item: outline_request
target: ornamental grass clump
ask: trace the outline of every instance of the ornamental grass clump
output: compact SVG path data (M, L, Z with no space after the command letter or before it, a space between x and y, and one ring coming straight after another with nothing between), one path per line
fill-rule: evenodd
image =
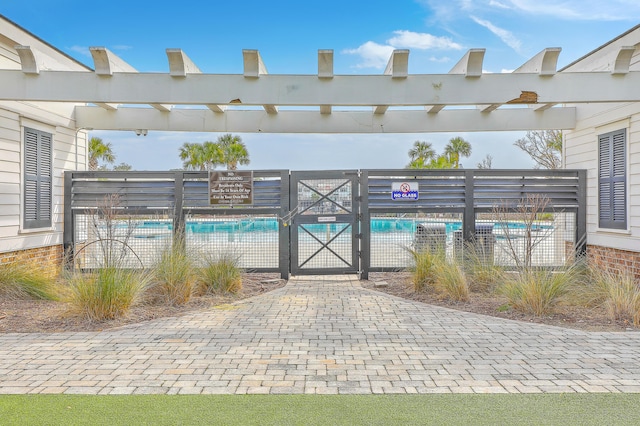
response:
M148 284L148 276L144 272L112 266L108 266L89 273L76 272L68 278L67 298L74 310L83 316L91 320L98 321L110 320L125 316L133 305L139 301Z
M413 263L410 268L411 276L415 291L424 291L431 287L435 280L435 265L445 261L445 253L440 251L427 249L421 250L407 249L411 255Z
M456 260L448 261L443 257L437 259L433 265L433 269L434 279L432 285L433 289L440 295L451 300L463 302L469 300L470 291L467 279L460 263Z
M56 279L57 271L53 271L53 267L42 266L31 260L19 258L12 261L0 264L0 296L4 298L27 299L33 299L56 300L58 291L56 284Z
M239 256L232 253L216 253L204 255L204 265L199 271L199 280L203 288L206 293L232 293L236 294L242 291L242 272L239 266Z
M498 283L503 279L505 269L495 264L488 254L484 252L483 248L471 243L465 245L464 258L464 268L471 290L478 292L487 293L494 291Z
M508 299L509 304L515 309L538 316L542 316L551 313L562 300L569 295L573 286L582 279L581 270L575 263L562 270L541 269L527 268L511 274L506 274L503 283L498 287L497 291Z
M155 295L167 303L173 306L183 305L190 300L196 288L196 279L195 266L193 260L194 257L185 248L184 240L177 236L172 243L163 248L159 254L158 260L152 269L153 281L153 287Z
M636 326L640 326L640 287L631 273L627 271L623 272L613 272L601 269L593 268L590 272L591 279L589 284L587 293L590 297L590 305L601 305L605 307L611 320L616 321L623 321L632 323Z

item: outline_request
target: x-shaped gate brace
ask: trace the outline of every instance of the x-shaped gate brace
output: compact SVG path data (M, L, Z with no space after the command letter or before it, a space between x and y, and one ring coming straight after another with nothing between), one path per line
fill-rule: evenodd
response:
M304 261L304 262L298 266L302 267L311 260L323 250L326 249L332 253L339 259L348 266L351 264L328 246L351 226L350 224L338 232L335 236L325 243L323 242L308 230L301 225L300 227L308 234L319 243L321 244L321 247Z
M333 200L328 197L352 181L346 180L340 185L335 188L326 194L323 194L316 189L306 184L304 181L300 180L299 183L312 191L321 197L306 208L298 212L298 214L304 213L306 211L317 205L324 200L326 200L349 213L352 211L349 210L344 206ZM296 211L298 208L296 206Z
M327 193L325 195L317 189L309 185L302 180L298 181L298 183L309 189L313 193L317 194L320 198L315 201L304 209L300 210L298 205L294 210L298 212L295 214L301 214L324 202L326 200L340 209L345 211L350 214L352 210L347 209L346 206L342 205L329 197L351 182L349 178ZM325 249L332 253L332 254L346 265L351 267L351 264L329 246L333 242L348 229L351 225L346 226L330 239L326 243L322 241L302 225L299 226L303 230L322 246L312 254L301 264L299 265L300 269Z

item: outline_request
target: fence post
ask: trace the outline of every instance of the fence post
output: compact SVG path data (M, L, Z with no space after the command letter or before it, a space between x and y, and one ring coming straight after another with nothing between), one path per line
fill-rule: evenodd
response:
M64 171L64 205L63 240L64 260L66 268L70 268L74 264L75 244L75 218L73 214L72 204L72 193L73 171Z
M283 220L278 220L279 234L279 266L281 278L286 280L289 278L290 264L290 228ZM290 211L290 197L289 193L290 187L290 170L282 170L280 173L280 192L280 210L279 214L281 218L285 218L289 217Z
M464 183L465 191L465 205L463 217L463 238L464 242L472 242L475 238L475 221L474 198L474 170L465 170L464 173L465 185Z
M369 172L366 170L362 170L360 178L360 192L359 196L361 196L359 222L359 232L363 236L360 240L360 280L368 280L368 274L370 269L371 259L371 226L369 206L368 188Z
M174 174L174 201L173 224L173 230L172 235L174 243L178 242L182 244L186 244L186 233L185 218L183 206L184 171L176 171Z
M587 225L586 221L587 201L587 170L578 170L578 205L576 221L576 233L575 237L576 247L576 256L579 258L585 257L587 250Z

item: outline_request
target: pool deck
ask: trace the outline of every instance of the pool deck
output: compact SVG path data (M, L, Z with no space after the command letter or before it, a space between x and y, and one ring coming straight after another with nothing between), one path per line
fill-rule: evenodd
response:
M64 333L0 334L0 394L50 393L83 394L321 394L450 393L515 393L640 392L640 332L588 332L501 319L421 304L365 289L352 276L325 276L321 277L295 277L283 288L233 304L189 314L178 318L165 318L102 332Z

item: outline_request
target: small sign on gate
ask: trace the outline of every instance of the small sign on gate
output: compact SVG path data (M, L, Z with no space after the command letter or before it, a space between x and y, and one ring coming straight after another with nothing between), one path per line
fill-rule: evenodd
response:
M404 182L392 182L392 194L391 196L392 200L409 201L413 201L418 200L419 196L419 186L418 182L412 181L408 181Z
M210 204L215 205L253 205L253 171L210 171L209 176L209 194Z

